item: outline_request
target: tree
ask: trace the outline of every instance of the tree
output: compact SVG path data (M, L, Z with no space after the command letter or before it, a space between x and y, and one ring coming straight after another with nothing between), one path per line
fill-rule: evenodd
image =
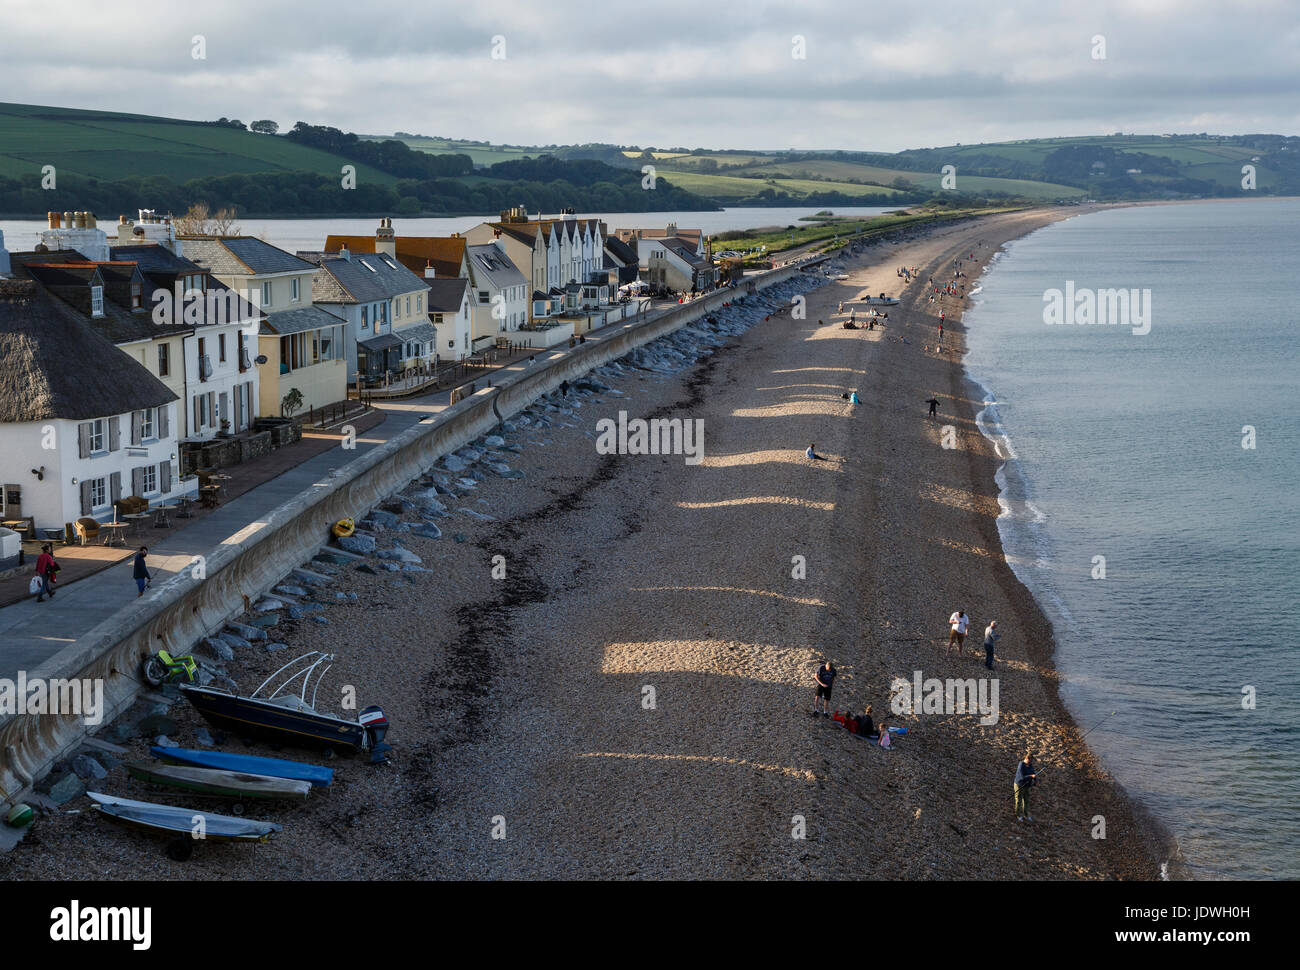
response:
M249 125L250 130L254 132L274 135L278 133L278 123L273 120L257 120Z
M281 405L282 414L286 417L292 417L293 413L301 408L303 404L303 396L300 390L292 387L282 400Z
M237 215L233 210L225 208L219 209L215 215L211 213L209 204L205 201L191 204L186 213L173 219L173 224L178 234L185 235L239 235L242 229L233 223Z

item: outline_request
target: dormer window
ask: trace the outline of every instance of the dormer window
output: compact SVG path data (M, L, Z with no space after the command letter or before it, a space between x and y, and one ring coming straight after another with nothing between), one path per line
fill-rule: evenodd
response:
M91 285L91 310L93 318L103 317L104 313L103 285Z
M142 285L135 281L131 285L132 311L139 311L143 309L143 298Z

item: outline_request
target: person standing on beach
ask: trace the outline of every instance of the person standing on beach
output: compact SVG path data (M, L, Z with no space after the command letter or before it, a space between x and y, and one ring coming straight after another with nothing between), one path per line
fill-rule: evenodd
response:
M964 610L959 609L950 616L950 636L948 644L949 651L955 643L959 657L961 655L965 638L969 623L969 618Z
M813 715L819 714L818 707L820 701L821 707L820 713L825 717L830 717L829 703L834 680L837 675L837 671L833 666L832 661L828 658L823 665L818 668L815 674L817 688L814 703Z
M142 596L147 586L151 584L151 575L146 565L147 547L141 546L134 559L133 566L133 575L138 588L138 598Z
M1028 789L1034 785L1036 778L1036 770L1033 762L1032 753L1027 752L1023 760L1018 764L1013 788L1017 821L1034 821L1029 813L1028 796Z
M925 402L929 405L929 409L928 416L933 418L937 416L937 409L939 402L937 399L932 397Z
M992 620L986 629L984 637L985 665L987 669L992 670L996 643L1000 640L1001 635L996 630L997 624L996 620Z

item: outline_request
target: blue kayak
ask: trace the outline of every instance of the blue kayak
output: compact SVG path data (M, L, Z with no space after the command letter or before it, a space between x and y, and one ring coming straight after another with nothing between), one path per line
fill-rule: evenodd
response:
M294 761L224 752L154 746L150 749L154 757L171 763L263 775L310 782L315 787L326 787L332 783L333 769Z

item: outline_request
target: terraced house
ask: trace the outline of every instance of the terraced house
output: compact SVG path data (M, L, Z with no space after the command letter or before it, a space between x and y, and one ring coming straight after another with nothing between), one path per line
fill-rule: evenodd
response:
M254 237L179 235L185 257L204 269L228 287L242 294L261 311L257 350L259 401L257 415L276 416L311 407L321 407L347 399L348 363L345 342L346 321L313 302L312 285L318 266Z
M92 326L85 313L51 293L35 278L0 280L0 401L0 454L4 454L5 519L28 521L36 536L62 534L80 520L88 520L91 528L113 518L115 502L134 495L152 502L168 501L195 489L195 480L179 481L175 472L177 446L176 393Z
M297 256L319 267L313 278L313 299L316 305L326 308L346 322L345 347L350 381L370 386L409 371L431 372L437 360L437 333L428 316L428 283L387 253L357 254L344 247L337 254L301 252Z

